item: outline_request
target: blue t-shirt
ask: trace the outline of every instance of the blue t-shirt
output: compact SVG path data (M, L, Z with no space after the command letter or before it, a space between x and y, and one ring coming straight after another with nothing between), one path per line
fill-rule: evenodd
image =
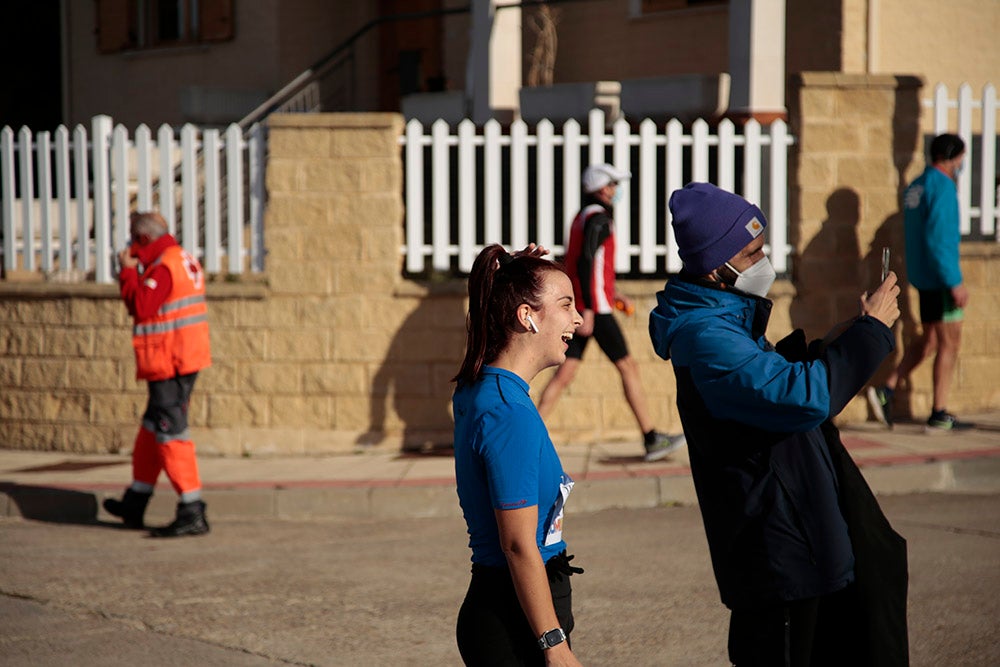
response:
M486 366L475 384L458 386L453 396L455 423L454 441L457 491L468 529L473 562L489 566L507 566L507 561L501 549L498 528L494 510L515 509L534 506L539 507L536 540L544 562L564 550L565 542L561 539L563 494L562 485L572 482L563 473L562 466L546 428L529 395L529 385L517 375L508 371Z

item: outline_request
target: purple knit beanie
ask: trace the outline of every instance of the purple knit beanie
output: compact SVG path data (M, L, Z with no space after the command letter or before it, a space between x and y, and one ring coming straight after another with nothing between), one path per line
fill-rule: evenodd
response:
M767 223L761 210L741 197L708 183L690 183L683 188L673 192L669 201L673 229L681 258L687 271L699 276L707 274L721 266L762 233Z

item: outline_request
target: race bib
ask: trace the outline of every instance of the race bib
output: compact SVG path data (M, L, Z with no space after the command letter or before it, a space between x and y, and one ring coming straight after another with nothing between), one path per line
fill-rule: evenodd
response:
M553 518L549 525L544 545L547 546L555 544L562 540L563 527L564 507L566 501L574 485L574 481L568 475L564 473L561 478L560 487L560 492L555 502L552 513Z

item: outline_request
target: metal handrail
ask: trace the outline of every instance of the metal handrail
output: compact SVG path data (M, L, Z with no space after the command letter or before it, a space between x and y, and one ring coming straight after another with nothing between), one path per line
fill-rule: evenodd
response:
M321 78L325 72L336 64L338 57L353 46L355 42L371 30L384 23L433 17L454 14L467 13L471 11L471 3L465 6L420 12L404 13L376 18L368 22L325 56L297 76L239 121L239 126L245 130L254 123L258 122L278 109L293 98L307 86Z
M259 122L291 100L307 86L321 78L342 53L353 47L354 43L374 28L384 23L411 20L471 12L471 2L463 6L418 12L404 13L379 17L370 21L360 28L329 53L297 76L239 121L238 124L244 131L255 122ZM498 10L591 1L594 0L522 0L522 1L496 6Z

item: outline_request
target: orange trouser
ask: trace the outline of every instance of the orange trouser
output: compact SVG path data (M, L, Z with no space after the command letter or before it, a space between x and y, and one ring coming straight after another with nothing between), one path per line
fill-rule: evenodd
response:
M132 457L133 479L154 487L161 471L165 472L175 491L179 494L201 489L201 485L193 440L171 440L164 442L157 442L156 434L142 426L137 434Z

